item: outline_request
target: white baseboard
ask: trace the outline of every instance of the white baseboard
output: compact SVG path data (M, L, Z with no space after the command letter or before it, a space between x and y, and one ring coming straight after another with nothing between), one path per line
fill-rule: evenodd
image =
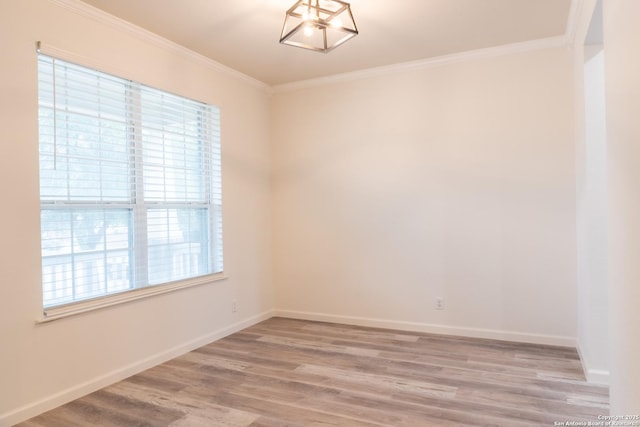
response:
M585 372L586 377L588 382L591 383L605 385L609 386L609 371L606 370L588 369Z
M28 419L117 382L176 357L225 337L231 334L273 317L273 312L270 310L235 323L167 350L90 380L37 401L23 406L8 413L0 414L0 427L8 427Z
M471 328L372 318L286 310L269 310L167 350L60 392L7 413L0 415L0 427L8 427L98 390L147 369L258 323L273 317L281 317L317 321L409 331L519 342L574 347L580 351L575 338L550 335L536 334L475 328ZM603 384L608 384L609 372L600 370L588 369L580 353L588 381Z
M576 347L576 339L572 337L526 333L476 328L472 328L392 320L328 314L285 310L273 310L273 316L296 319L328 322L408 331L488 339L569 347Z
M579 341L576 346L580 359L585 376L588 382L596 384L609 385L609 380L610 374L608 370L596 369L591 367L588 359L582 350Z

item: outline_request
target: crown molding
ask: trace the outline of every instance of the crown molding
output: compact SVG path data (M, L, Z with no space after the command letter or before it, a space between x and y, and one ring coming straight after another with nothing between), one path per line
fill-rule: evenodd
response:
M275 93L293 91L318 86L394 74L402 72L432 68L456 63L502 56L538 50L568 46L566 35L553 37L469 51L420 60L401 63L323 77L278 85L271 87Z
M82 16L106 25L163 49L180 55L196 63L264 90L269 95L280 92L293 91L318 86L387 75L408 71L424 69L468 61L502 56L543 49L571 46L575 41L578 18L582 8L583 0L571 0L565 35L451 54L442 56L372 68L318 78L271 86L267 84L156 34L79 0L48 0L48 1Z
M201 54L195 52L183 46L106 12L79 0L48 0L52 3L77 14L126 33L142 41L147 42L165 50L182 56L194 62L204 66L214 71L221 73L269 92L270 86L265 83L231 68L209 58Z

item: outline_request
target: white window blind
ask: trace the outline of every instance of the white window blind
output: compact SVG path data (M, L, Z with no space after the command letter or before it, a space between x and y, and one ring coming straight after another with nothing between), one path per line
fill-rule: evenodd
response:
M220 132L219 108L214 107L45 55L38 54L40 179L43 305L47 308L122 292L222 272L222 248Z

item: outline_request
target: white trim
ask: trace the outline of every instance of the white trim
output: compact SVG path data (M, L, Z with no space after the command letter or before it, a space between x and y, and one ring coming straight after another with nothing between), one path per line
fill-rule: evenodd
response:
M574 45L577 34L579 20L581 16L584 4L584 0L571 0L570 9L565 32L566 43L570 45Z
M362 79L387 75L414 70L420 70L473 60L483 59L538 50L568 46L565 35L505 45L451 54L442 56L378 67L324 77L277 85L272 87L274 92L288 92L318 86L342 82L348 82Z
M576 338L570 337L498 330L452 326L372 318L328 314L285 310L274 310L273 316L305 320L319 321L344 324L406 331L419 332L466 337L490 339L517 342L559 346L576 348Z
M129 302L186 288L207 284L227 279L223 272L210 275L207 275L160 285L149 286L129 291L114 294L98 298L60 306L48 308L43 311L43 316L36 321L36 323L47 323L55 320L96 310L115 305Z
M502 340L518 342L576 347L581 356L580 350L574 338L548 335L512 332L474 328L466 328L422 323L326 314L285 310L269 310L177 346L88 381L0 415L0 427L11 426L105 387L157 365L261 322L276 317L309 320L410 331ZM584 369L589 372L588 381L607 385L609 373L605 371Z
M588 382L591 383L603 385L609 385L609 380L610 374L608 370L596 369L591 368L588 360L585 356L582 350L579 341L576 346L580 359L584 374Z
M226 75L248 83L254 86L269 91L269 85L200 54L154 33L108 13L104 11L79 0L49 0L49 1L84 17L89 18L100 23L126 33L138 39L152 44L160 48L176 54L181 55L194 62Z
M422 69L470 60L488 58L542 49L566 46L572 45L575 38L577 22L583 0L571 0L565 35L552 37L457 53L436 57L361 70L312 79L272 86L220 63L167 39L79 0L48 0L53 3L80 15L124 32L168 51L179 54L197 63L265 90L270 95L276 92L285 92L339 82L344 82L396 73L409 70Z
M133 363L126 366L49 396L35 402L30 403L10 412L0 414L0 427L10 426L26 420L71 401L108 386L145 370L213 342L272 317L272 311L267 311L210 333Z

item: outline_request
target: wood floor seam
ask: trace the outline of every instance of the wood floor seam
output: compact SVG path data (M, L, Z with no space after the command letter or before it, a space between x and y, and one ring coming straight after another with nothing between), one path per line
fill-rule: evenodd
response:
M577 351L573 348L393 330L275 317L262 322L26 421L20 427L120 426L183 427L418 427L443 426L553 426L556 421L590 422L608 414L608 387L586 382Z

